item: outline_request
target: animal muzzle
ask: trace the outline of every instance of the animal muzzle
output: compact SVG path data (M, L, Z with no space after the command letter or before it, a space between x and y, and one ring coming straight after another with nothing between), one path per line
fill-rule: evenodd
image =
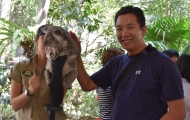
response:
M50 47L46 47L46 53L51 54L49 55L53 54L53 49Z

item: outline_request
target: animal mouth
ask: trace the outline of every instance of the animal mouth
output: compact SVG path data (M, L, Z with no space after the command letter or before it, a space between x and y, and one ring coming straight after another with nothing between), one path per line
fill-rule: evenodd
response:
M50 53L50 58L53 58L53 53Z
M46 47L46 52L50 59L54 59L54 55L53 48L51 47Z
M51 47L47 47L47 51L49 54L53 54L53 49Z

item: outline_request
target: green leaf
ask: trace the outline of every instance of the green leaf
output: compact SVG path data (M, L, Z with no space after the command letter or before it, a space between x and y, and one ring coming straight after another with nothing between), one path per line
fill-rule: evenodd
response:
M13 43L19 43L15 40L19 37L19 35L21 32L21 30L16 30L13 35Z
M148 28L147 32L145 36L145 40L148 41L152 41L161 51L167 49L174 49L179 51L179 53L182 49L183 48L190 43L190 36L189 31L190 33L189 27L190 23L184 18L173 18L165 17L154 21L150 24L148 24ZM153 42L154 41L156 42ZM158 44L159 43L161 44Z
M0 28L0 30L6 31L10 33L14 32L8 28Z
M190 44L188 45L180 51L181 56L183 54L190 54Z
M3 19L5 18L0 18L0 22L1 20L2 22L7 24L17 29L20 29L21 27L14 23L8 20Z

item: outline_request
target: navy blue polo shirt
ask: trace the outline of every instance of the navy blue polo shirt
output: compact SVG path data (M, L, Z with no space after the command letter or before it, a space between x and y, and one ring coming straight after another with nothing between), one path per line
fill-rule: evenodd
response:
M131 70L126 76L120 85L117 92L115 99L114 107L112 113L112 120L157 120L161 118L167 111L167 101L170 101L178 99L184 98L184 96L181 77L176 65L171 59L162 53L156 50L153 50L140 60ZM121 72L125 67L135 56L128 56L127 54L123 55L117 56L112 59L97 72L90 76L95 84L100 87L105 89L111 85L115 86L114 85L117 79Z

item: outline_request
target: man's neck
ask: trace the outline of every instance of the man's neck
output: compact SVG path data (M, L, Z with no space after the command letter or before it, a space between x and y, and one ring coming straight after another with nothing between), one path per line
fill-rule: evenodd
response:
M128 51L128 56L130 56L135 55L139 53L147 47L148 46L144 43L139 47L134 49L137 49L135 50Z

